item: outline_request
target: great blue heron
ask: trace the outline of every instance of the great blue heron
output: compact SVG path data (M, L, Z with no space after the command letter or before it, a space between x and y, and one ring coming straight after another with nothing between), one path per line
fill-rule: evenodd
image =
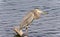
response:
M22 32L22 29L25 28L26 28L26 32L28 32L28 24L29 26L31 22L35 19L39 19L40 15L46 13L38 9L33 9L35 10L32 10L23 18L21 23L20 24L20 32Z

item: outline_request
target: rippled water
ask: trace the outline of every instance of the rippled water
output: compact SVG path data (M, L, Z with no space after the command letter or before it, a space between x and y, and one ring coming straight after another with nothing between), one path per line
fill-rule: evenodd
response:
M41 15L41 18L37 20L36 19L30 27L29 25L29 37L60 37L60 0L0 0L0 37L16 37L15 34L14 30L13 32L13 27L16 26L18 26L20 24L21 20L26 13L31 10L37 7L41 9L43 11L45 11L49 13L50 14L45 15Z

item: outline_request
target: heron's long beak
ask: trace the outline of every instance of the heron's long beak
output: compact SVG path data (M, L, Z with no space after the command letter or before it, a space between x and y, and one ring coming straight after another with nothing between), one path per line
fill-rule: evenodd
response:
M49 13L36 9L38 13L47 14Z
M47 12L43 12L42 14L49 14Z

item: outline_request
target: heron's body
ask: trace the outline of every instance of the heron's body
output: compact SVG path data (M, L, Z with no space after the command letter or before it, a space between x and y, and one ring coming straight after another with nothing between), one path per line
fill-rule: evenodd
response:
M34 15L31 11L31 13L28 13L23 19L20 25L20 29L24 28L30 24L33 20L34 18L33 19Z
M20 25L20 29L21 29L29 25L34 19L38 19L40 16L39 10L31 10L27 15L26 13L26 17L25 15Z
M26 17L25 15L21 23L20 24L20 33L24 27L25 29L26 27L26 33L28 30L28 24L29 26L31 22L35 19L39 19L39 18L41 14L42 13L44 13L42 11L38 9L33 9L35 10L31 10L27 15L26 13Z

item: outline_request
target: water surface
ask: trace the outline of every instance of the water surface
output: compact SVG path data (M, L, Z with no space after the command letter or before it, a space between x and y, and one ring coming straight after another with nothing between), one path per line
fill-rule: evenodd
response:
M30 26L29 27L29 35L28 33L29 37L60 37L60 0L0 0L0 37L14 37L16 33L13 31L13 27L16 26L18 26L20 23L23 17L26 13L29 13L27 12L37 7L41 9L43 11L45 11L49 13L50 14L45 15L41 15L40 19L34 21L32 25Z

